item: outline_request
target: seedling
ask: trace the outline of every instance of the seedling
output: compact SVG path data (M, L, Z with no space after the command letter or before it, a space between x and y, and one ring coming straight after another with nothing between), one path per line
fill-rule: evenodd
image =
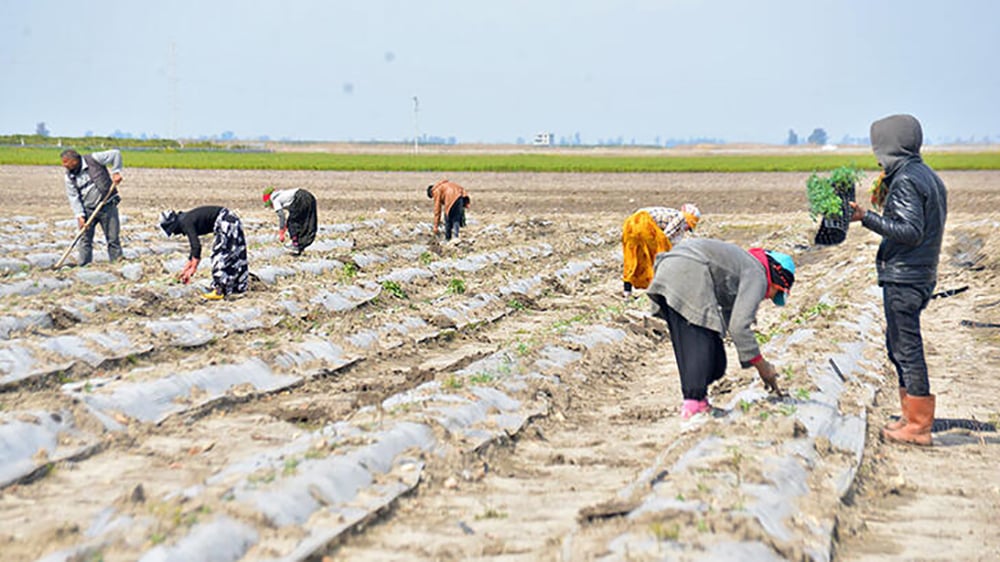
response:
M511 299L507 304L509 308L510 308L516 311L520 311L525 309L524 304L519 301L515 299Z
M787 404L782 404L779 408L780 413L785 416L791 416L797 411L797 407L793 405Z
M158 532L153 532L150 536L150 541L152 545L157 545L165 541L166 537L165 533L157 531Z
M804 388L798 388L795 392L795 397L800 400L807 401L810 399L810 394L808 390Z
M495 378L495 376L487 373L479 373L469 377L469 382L475 384L486 384L492 382Z
M744 399L739 400L739 405L740 409L744 414L748 413L751 407L752 403Z
M678 524L669 525L669 526L661 522L654 522L650 524L650 531L656 539L656 540L661 542L666 541L678 541L680 528Z
M447 292L450 294L461 294L465 293L466 289L465 283L463 279L458 278L454 278L449 281L447 288Z
M428 265L432 262L434 258L434 254L428 251L425 251L420 254L419 258L419 262L423 265Z
M447 388L454 389L458 389L463 387L463 381L461 378L454 375L450 375L444 382L443 385Z
M483 513L475 516L475 520L494 519L504 519L508 517L508 513L500 511L494 508L486 508Z
M406 299L409 297L402 288L397 282L391 280L383 281L381 285L384 291L393 297L399 299Z
M343 264L340 273L340 280L342 283L346 283L350 281L357 275L358 271L357 265L351 262L347 262Z

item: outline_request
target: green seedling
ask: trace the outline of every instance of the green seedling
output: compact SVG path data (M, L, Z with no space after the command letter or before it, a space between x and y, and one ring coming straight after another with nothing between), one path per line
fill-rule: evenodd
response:
M463 279L458 278L454 278L449 281L447 288L447 293L452 294L461 294L465 293L466 289L465 283Z
M443 383L446 388L455 389L459 389L463 387L463 381L461 378L454 375L450 375Z
M434 254L428 251L423 251L419 257L419 261L422 265L426 266L433 262L434 258Z
M282 472L284 476L290 476L295 474L300 461L295 458L289 458L284 461L284 466Z
M739 400L739 405L740 409L744 414L748 413L751 407L752 403L744 399Z
M803 388L798 388L795 392L795 397L800 400L807 401L810 399L810 393L807 389Z
M678 524L667 525L661 522L654 522L650 524L650 531L658 542L673 541L677 541L679 537L680 528Z
M407 299L408 296L401 286L397 282L390 280L386 280L381 283L383 290L391 296L398 299Z
M475 518L477 520L494 519L506 519L509 515L505 512L500 511L494 508L486 508L483 513L476 515Z
M357 265L351 262L345 262L341 268L340 275L340 282L346 283L354 279L358 272L358 268Z
M495 380L495 376L487 373L479 373L469 377L469 382L473 384L487 384Z
M151 544L156 545L163 543L166 539L166 535L162 532L156 531L150 535L150 539Z

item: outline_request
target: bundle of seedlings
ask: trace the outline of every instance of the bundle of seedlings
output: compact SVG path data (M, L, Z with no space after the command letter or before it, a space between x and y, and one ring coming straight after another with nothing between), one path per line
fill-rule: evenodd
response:
M808 178L806 185L810 216L814 221L822 217L820 227L813 242L818 245L834 245L843 242L846 238L852 212L848 202L854 201L856 187L863 174L862 170L853 166L842 166L833 170L827 177L814 173Z

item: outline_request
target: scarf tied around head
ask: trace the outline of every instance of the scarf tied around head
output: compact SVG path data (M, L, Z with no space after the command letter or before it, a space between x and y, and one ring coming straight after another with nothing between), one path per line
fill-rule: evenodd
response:
M667 237L657 225L650 214L645 211L638 211L626 219L623 225L622 237L623 255L624 263L622 280L639 289L645 289L649 287L655 273L654 269L655 257L658 253L669 251L672 247L671 243Z

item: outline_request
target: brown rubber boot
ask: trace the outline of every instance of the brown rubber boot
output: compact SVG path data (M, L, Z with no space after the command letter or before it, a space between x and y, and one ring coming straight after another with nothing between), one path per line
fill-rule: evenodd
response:
M905 426L907 422L907 420L903 406L907 395L905 387L899 387L899 393L901 412L899 420L887 424L884 429L891 431L895 431Z
M921 396L906 395L903 405L904 415L907 420L906 425L896 431L884 430L883 435L886 440L923 446L928 446L932 445L931 429L934 421L935 401L935 395Z

